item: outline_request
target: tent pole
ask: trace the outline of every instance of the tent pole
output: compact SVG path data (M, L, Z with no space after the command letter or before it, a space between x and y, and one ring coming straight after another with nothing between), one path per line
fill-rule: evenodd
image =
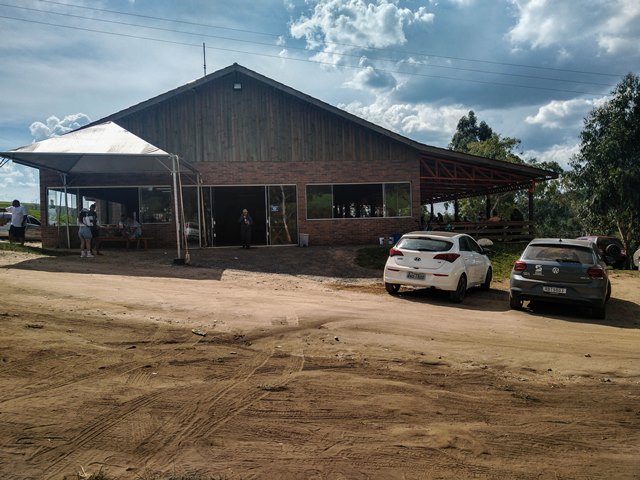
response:
M185 220L184 207L183 198L183 191L181 177L180 165L179 160L179 156L176 156L178 187L179 194L180 214L184 224ZM182 230L182 238L185 244L184 246L185 252L185 263L188 264L190 263L190 258L188 240L186 236L186 232L184 228Z
M176 229L177 251L178 259L182 259L181 250L180 225L179 211L178 202L177 179L176 172L176 159L175 155L171 155L172 165L173 188L174 194L174 208L176 225Z
M66 225L67 243L67 248L69 249L71 248L70 243L70 238L69 215L68 198L67 193L67 174L63 173L64 196L65 198Z

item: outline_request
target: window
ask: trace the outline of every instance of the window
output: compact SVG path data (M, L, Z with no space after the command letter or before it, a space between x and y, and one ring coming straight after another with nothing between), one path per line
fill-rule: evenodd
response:
M411 198L410 183L391 183L389 184L384 184L385 217L389 217L410 216L411 208Z
M97 207L99 222L103 225L115 225L120 220L120 216L130 214L137 218L141 223L169 223L172 219L173 206L171 188L167 187L84 187L68 188L65 198L64 190L60 187L48 189L48 207L47 224L52 226L59 225L76 225L76 219L79 209L95 203Z
M411 196L409 183L390 183L388 184L341 184L307 185L306 189L307 201L307 219L352 218L389 217L411 216Z
M140 189L140 223L170 223L172 214L171 201L172 196L170 187L145 187Z

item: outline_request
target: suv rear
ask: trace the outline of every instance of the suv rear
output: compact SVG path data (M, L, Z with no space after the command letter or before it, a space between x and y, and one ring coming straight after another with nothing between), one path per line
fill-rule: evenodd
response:
M580 240L588 240L595 243L600 254L605 261L607 265L613 266L615 268L624 268L627 263L627 253L621 241L617 237L603 236L583 236L578 238Z

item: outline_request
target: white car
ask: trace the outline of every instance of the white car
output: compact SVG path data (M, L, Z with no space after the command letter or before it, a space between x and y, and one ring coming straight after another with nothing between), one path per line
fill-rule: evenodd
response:
M492 280L492 265L485 250L470 236L464 233L432 231L415 231L403 235L394 247L390 249L384 272L384 281L387 292L393 295L397 294L402 285L417 287L439 289L450 292L451 300L458 303L463 301L468 288L479 287L488 291Z

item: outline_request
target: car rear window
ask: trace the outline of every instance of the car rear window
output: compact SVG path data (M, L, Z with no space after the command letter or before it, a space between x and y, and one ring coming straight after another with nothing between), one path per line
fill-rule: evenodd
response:
M585 264L590 264L594 263L593 254L591 249L577 246L567 245L550 245L538 244L529 246L524 253L523 258L529 260L572 262L577 262Z
M448 251L453 247L453 243L448 241L430 238L404 238L399 242L398 247L404 249L422 251L443 252Z

